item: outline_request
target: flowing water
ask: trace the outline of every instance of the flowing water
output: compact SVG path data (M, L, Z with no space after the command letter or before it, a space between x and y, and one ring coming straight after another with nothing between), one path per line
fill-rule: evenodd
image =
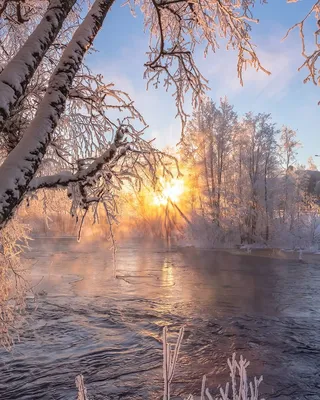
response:
M214 251L172 249L168 251L162 246L136 242L123 243L117 251L116 278L111 253L103 243L78 244L72 239L36 239L26 257L32 265L31 279L39 296L35 306L30 302L31 318L23 330L20 341L10 353L0 352L0 400L76 399L75 381L76 374L83 373L91 399L160 399L162 387L162 358L161 335L162 327L167 325L175 338L180 326L185 325L186 329L172 392L177 396L200 392L202 374L207 374L210 389L217 387L229 379L226 360L235 351L251 361L249 375L264 376L263 391L268 399L320 399L320 266L317 260L304 263L279 256L274 258Z

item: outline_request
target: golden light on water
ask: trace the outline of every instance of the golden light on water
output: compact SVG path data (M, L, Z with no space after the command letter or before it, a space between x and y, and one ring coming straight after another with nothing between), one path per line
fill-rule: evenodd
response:
M157 193L155 193L154 198L154 204L159 206L162 205L166 205L170 199L173 203L178 203L185 189L184 186L184 181L181 179L172 179L168 181L160 177L161 191Z

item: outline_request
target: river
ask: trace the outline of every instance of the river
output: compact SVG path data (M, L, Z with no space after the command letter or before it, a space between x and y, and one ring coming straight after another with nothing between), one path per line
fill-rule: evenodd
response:
M10 353L0 350L0 400L76 399L76 391L74 381L77 374L82 373L91 399L160 399L162 387L162 355L161 334L163 326L167 325L174 339L180 327L185 324L185 335L181 349L176 375L172 386L174 396L200 393L202 375L207 374L209 388L214 388L230 379L225 360L235 352L250 360L249 375L264 376L262 390L268 399L294 400L301 399L320 399L320 262L315 259L305 263L279 255L275 258L218 251L166 248L159 244L149 244L142 240L120 243L116 255L116 266L107 244L93 242L77 244L73 239L37 239L32 242L30 251L25 255L31 265L30 281L35 285L34 292L38 294L36 303L29 301L30 316L18 343Z

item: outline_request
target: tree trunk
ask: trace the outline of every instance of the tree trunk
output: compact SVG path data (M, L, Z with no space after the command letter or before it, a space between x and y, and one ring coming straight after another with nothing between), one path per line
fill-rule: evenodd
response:
M267 176L268 164L269 154L265 163L264 180L265 201L266 222L266 224L265 239L267 243L269 240L269 219L268 200L268 193L267 180Z
M215 186L214 167L214 159L213 155L214 151L213 146L213 132L209 132L210 138L210 170L211 190L211 202L212 212L215 220L215 213L214 206L215 200L214 202L215 196Z
M240 142L239 147L239 176L238 180L239 198L239 202L241 208L243 206L242 185L242 146ZM244 231L242 222L239 217L239 225L240 241L241 245L244 241L244 236L243 231Z
M114 0L96 0L90 11L82 23L78 28L69 44L65 50L56 69L50 79L46 93L38 108L35 118L31 123L20 142L10 154L0 168L0 225L2 228L11 217L16 207L22 200L28 188L30 181L34 177L50 143L52 134L54 131L64 110L69 91L75 76L81 65L83 58L101 27L106 15Z
M5 67L0 75L0 131L2 130L4 123L11 113L14 107L23 94L26 88L47 51L54 41L71 9L77 0L51 0L49 6L40 23L18 52Z
M251 212L251 243L253 243L255 242L257 223L257 211L258 205L256 193L254 193L253 196L253 198Z
M220 151L218 162L218 169L217 196L217 212L216 210L217 216L217 225L220 226L220 219L221 199L221 189L222 183L223 165L223 161L224 153L222 149Z
M214 209L213 194L210 186L208 169L206 153L205 141L204 139L203 146L203 160L205 176L205 180L208 194L210 207L211 209L211 218L213 218L214 213Z

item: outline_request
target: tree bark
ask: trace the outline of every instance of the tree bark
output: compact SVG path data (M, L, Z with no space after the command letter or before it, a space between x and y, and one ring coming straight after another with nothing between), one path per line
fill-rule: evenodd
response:
M71 9L77 0L51 0L49 6L40 23L18 52L10 61L3 70L0 75L0 132L6 120L9 118L14 107L24 93L26 88L47 51L54 41Z
M26 131L20 142L10 154L0 168L0 227L4 226L6 222L10 219L16 207L22 200L27 190L30 182L36 173L46 152L47 148L51 141L51 137L65 108L67 97L74 78L82 63L84 56L89 48L102 25L107 13L111 6L114 0L96 0L91 9L82 23L78 28L69 44L65 50L56 69L50 79L47 91L39 106L35 117Z

